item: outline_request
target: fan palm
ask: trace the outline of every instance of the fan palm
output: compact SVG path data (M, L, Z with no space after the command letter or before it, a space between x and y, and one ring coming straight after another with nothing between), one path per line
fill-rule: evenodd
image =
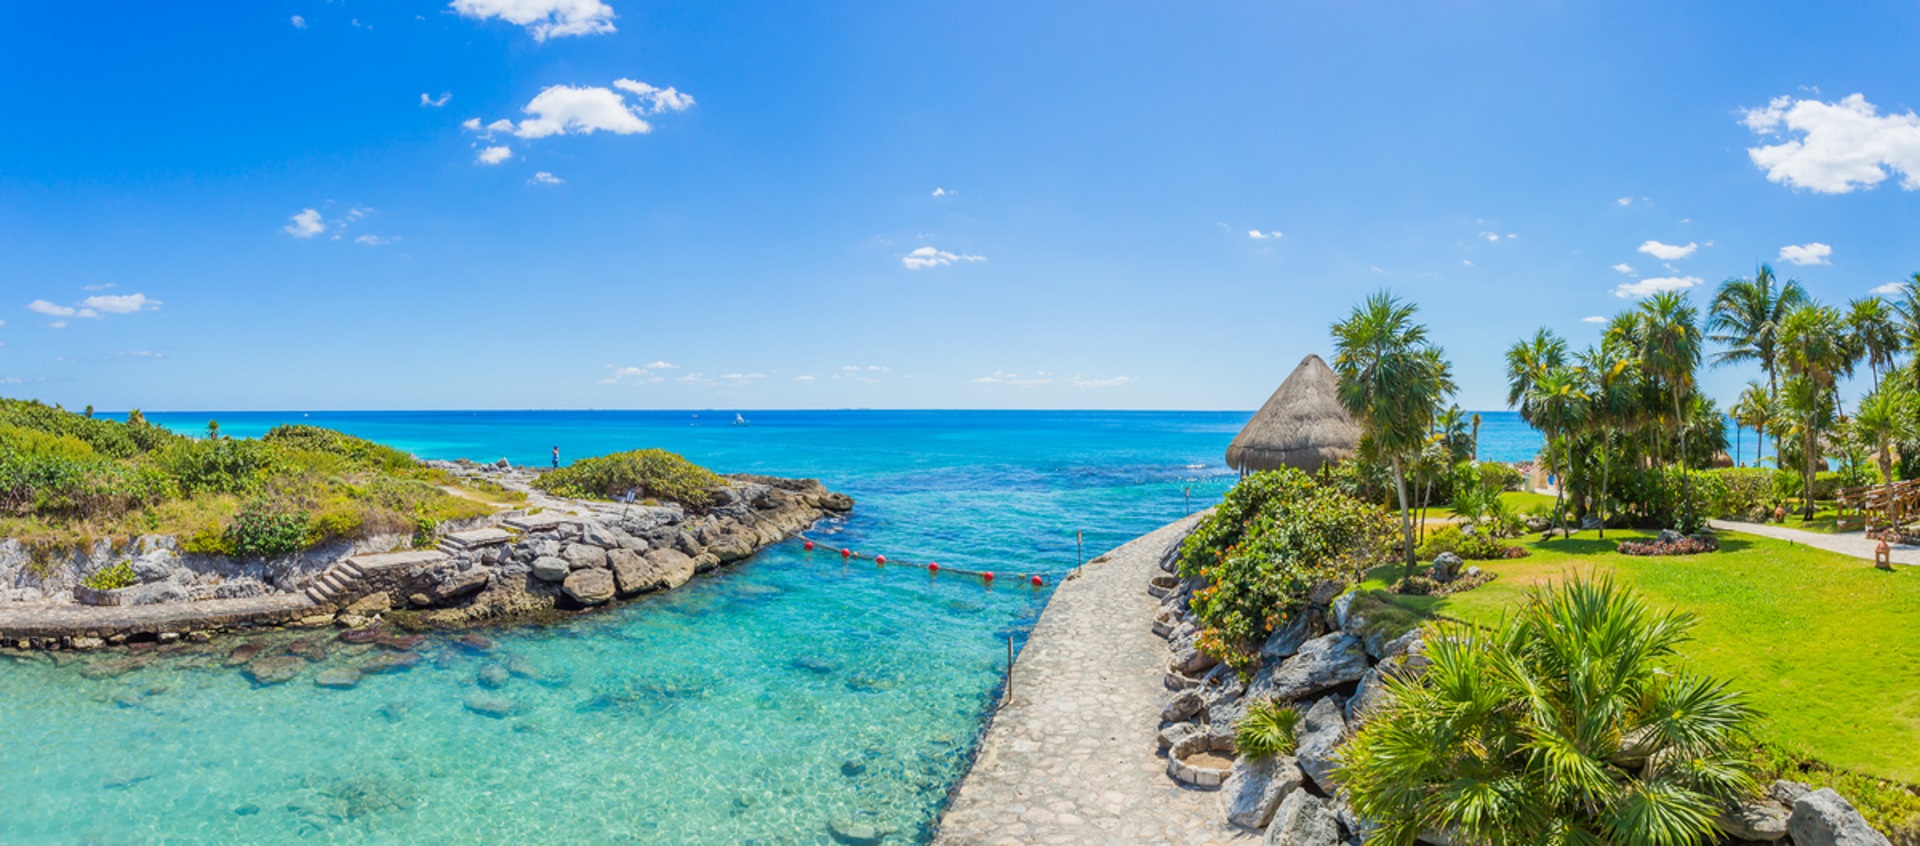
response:
M1903 341L1894 310L1884 299L1874 296L1850 301L1845 322L1852 352L1869 366L1873 389L1879 389L1881 370L1892 366Z
M1809 300L1805 291L1797 280L1778 281L1769 265L1761 264L1753 279L1735 278L1724 281L1717 291L1710 306L1707 327L1711 340L1727 347L1712 361L1715 366L1752 361L1758 362L1768 377L1770 393L1777 393L1777 350L1779 334L1784 317Z
M1532 424L1530 396L1533 384L1550 371L1565 364L1567 356L1567 344L1549 329L1540 328L1532 338L1516 342L1505 354L1509 392L1507 403L1510 408L1517 408L1525 420Z
M1897 319L1898 329L1910 354L1909 371L1916 383L1920 385L1920 272L1901 283L1901 297L1892 308Z
M1641 597L1607 579L1576 579L1530 593L1522 609L1490 631L1459 624L1439 624L1424 637L1430 666L1422 676L1389 676L1383 708L1342 748L1340 778L1356 814L1377 824L1367 842L1408 846L1423 836L1466 846L1521 843L1686 846L1715 840L1715 816L1724 802L1755 790L1751 765L1741 753L1755 715L1738 693L1679 664L1677 651L1696 621L1689 613L1653 610Z
M1782 323L1779 354L1781 366L1792 376L1809 384L1790 407L1798 416L1796 430L1802 438L1807 517L1813 516L1814 504L1811 496L1814 467L1818 460L1818 439L1824 427L1812 425L1820 421L1830 421L1831 413L1817 415L1816 410L1833 405L1831 397L1839 377L1850 373L1853 361L1847 340L1844 318L1835 308L1809 303L1793 311ZM1820 396L1817 401L1805 391L1817 392Z
M1756 467L1760 466L1764 441L1763 434L1774 415L1774 402L1766 386L1756 381L1749 381L1732 410L1732 415L1739 427L1752 427L1756 432Z
M1836 411L1832 392L1806 376L1791 376L1781 390L1780 400L1782 432L1799 440L1802 462L1801 473L1804 516L1810 520L1817 510L1813 494L1817 463L1820 457L1820 435L1834 425Z
M1362 451L1389 465L1400 506L1406 574L1412 576L1415 563L1405 468L1423 447L1440 403L1455 390L1450 368L1440 349L1428 340L1426 327L1413 320L1418 308L1382 290L1355 308L1348 319L1332 326L1336 355L1333 365L1340 402L1363 427Z
M1671 422L1680 440L1680 455L1683 468L1687 453L1684 403L1695 389L1696 372L1702 352L1697 310L1682 292L1665 292L1643 301L1640 307L1640 347L1642 372L1651 381L1658 384L1671 399L1673 415ZM1695 516L1691 513L1690 478L1682 472L1684 513L1681 522L1691 530Z
M1900 517L1895 512L1893 492L1894 474L1892 453L1896 443L1920 439L1920 399L1902 387L1891 382L1863 398L1851 424L1855 437L1874 449L1885 487L1888 512L1885 516L1885 526L1897 526Z
M1531 423L1546 434L1549 452L1557 441L1562 448L1563 460L1557 460L1559 480L1556 490L1553 529L1565 528L1561 517L1565 490L1569 486L1572 463L1572 442L1575 434L1587 420L1589 399L1584 391L1580 374L1563 365L1554 367L1534 379L1528 393L1527 404L1532 410Z
M1589 346L1579 357L1581 371L1587 381L1585 389L1590 407L1587 417L1588 425L1601 439L1602 474L1597 505L1600 521L1599 536L1604 538L1607 494L1609 485L1613 441L1616 435L1632 424L1632 413L1639 380L1636 357L1627 340L1608 334L1598 348Z

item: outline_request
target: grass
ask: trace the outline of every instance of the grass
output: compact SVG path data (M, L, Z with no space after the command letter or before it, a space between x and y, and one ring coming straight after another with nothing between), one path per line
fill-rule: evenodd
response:
M1528 492L1507 491L1501 494L1501 500L1509 513L1536 513L1545 514L1551 512L1555 498L1551 495ZM1430 520L1447 519L1456 516L1448 505L1437 505L1413 510L1416 519L1423 514Z
M1730 683L1767 716L1759 737L1840 769L1911 784L1920 783L1920 705L1920 581L1920 568L1875 571L1870 562L1772 539L1726 533L1719 553L1679 557L1631 557L1612 551L1617 540L1648 536L1648 532L1611 530L1603 541L1590 531L1554 541L1520 540L1533 553L1529 558L1475 563L1500 578L1471 592L1449 597L1398 596L1384 590L1400 574L1397 565L1375 569L1361 586L1370 601L1389 603L1409 613L1404 622L1435 615L1489 624L1522 600L1527 588L1577 572L1611 572L1659 604L1691 611L1700 617L1684 656L1693 666Z

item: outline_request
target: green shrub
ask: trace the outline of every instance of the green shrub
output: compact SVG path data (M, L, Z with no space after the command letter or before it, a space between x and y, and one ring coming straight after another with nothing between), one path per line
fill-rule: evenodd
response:
M1181 546L1180 573L1206 582L1193 594L1190 605L1203 629L1199 645L1214 657L1240 666L1250 658L1252 648L1304 606L1309 588L1320 580L1349 578L1380 558L1395 534L1393 522L1381 508L1358 500L1331 486L1319 484L1298 470L1285 470L1252 474L1230 490L1221 506L1198 526Z
M175 493L171 479L151 466L100 459L81 459L7 452L0 454L0 511L12 513L36 512L63 517L86 518L118 515L130 509L160 501Z
M184 441L168 447L156 456L157 464L176 479L183 494L190 496L206 493L225 494L245 494L256 490L266 477L282 466L275 449L259 441L224 438L216 440Z
M31 457L89 460L96 457L97 453L87 442L71 435L56 434L9 424L0 424L0 453L16 453Z
M1452 552L1466 560L1495 560L1524 557L1528 554L1526 547L1502 543L1497 539L1480 532L1466 534L1460 526L1446 525L1429 532L1427 538L1415 551L1419 560L1431 562L1443 552Z
M304 512L288 510L265 501L257 500L247 504L237 513L226 530L226 548L231 555L270 557L298 552L306 547L310 532L309 516Z
M307 425L280 425L270 430L260 439L264 442L293 449L338 456L361 468L391 471L410 471L418 466L412 456L395 448L333 430Z
M674 501L693 508L705 507L712 501L712 489L724 483L719 476L673 453L659 449L643 449L584 459L563 468L544 474L534 481L534 487L558 496L612 499L633 491L640 495Z
M1763 468L1725 468L1697 474L1696 478L1712 481L1715 486L1707 499L1712 514L1721 518L1748 519L1758 512L1767 511L1779 503L1774 490L1774 471Z
M1275 756L1292 755L1296 749L1298 724L1302 716L1299 711L1289 705L1269 700L1257 700L1248 706L1247 712L1235 726L1235 746L1239 755L1254 761Z
M128 562L122 562L113 566L96 571L85 578L82 582L84 586L96 590L112 590L129 587L135 584L137 580L136 574Z
M1504 491L1519 491L1523 482L1523 476L1517 469L1508 464L1498 462L1482 461L1475 466L1481 485Z
M1355 812L1379 826L1368 842L1410 844L1424 832L1444 831L1458 843L1570 843L1683 844L1716 842L1715 818L1723 802L1756 790L1747 732L1755 717L1740 695L1680 664L1677 653L1695 619L1686 613L1654 610L1637 595L1605 579L1577 579L1532 593L1519 612L1491 630L1441 623L1424 639L1429 667L1421 677L1389 677L1386 703L1342 749L1341 779Z

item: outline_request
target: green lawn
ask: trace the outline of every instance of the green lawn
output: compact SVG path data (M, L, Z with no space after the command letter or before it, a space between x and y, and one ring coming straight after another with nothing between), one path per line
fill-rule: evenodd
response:
M1617 539L1646 536L1646 532L1611 530L1603 541L1589 531L1553 541L1519 540L1534 552L1526 559L1473 563L1500 576L1495 582L1455 597L1433 598L1376 594L1409 611L1477 622L1492 621L1518 601L1529 586L1578 572L1611 572L1661 605L1689 610L1701 618L1685 656L1695 665L1743 690L1767 717L1760 736L1842 769L1914 784L1920 779L1920 653L1920 569L1902 567L1891 573L1875 570L1869 562L1770 539L1727 533L1719 553L1678 557L1630 557L1612 551ZM1400 574L1398 566L1376 569L1362 588L1382 589Z
M1551 512L1554 502L1554 496L1536 493L1510 491L1501 494L1501 499L1509 513L1534 513L1545 514ZM1455 516L1449 506L1437 505L1427 508L1413 510L1416 516L1423 513L1431 520L1451 518Z

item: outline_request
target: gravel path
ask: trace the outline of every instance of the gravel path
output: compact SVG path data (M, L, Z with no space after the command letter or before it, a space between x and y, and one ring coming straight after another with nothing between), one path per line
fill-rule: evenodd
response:
M1073 844L1082 843L1181 844L1256 843L1259 834L1234 830L1226 823L1223 797L1217 792L1185 789L1169 778L1157 745L1158 713L1171 694L1161 683L1169 649L1150 629L1159 602L1145 591L1163 555L1200 518L1198 514L1154 531L1088 563L1057 588L1014 667L1012 700L997 713L978 757L941 822L935 844Z
M1860 532L1827 534L1773 525L1711 519L1710 524L1716 530L1733 531L1788 541L1843 554L1869 561L1874 560L1877 541L1868 539ZM1894 564L1920 566L1920 547L1909 545L1892 545L1891 560Z

